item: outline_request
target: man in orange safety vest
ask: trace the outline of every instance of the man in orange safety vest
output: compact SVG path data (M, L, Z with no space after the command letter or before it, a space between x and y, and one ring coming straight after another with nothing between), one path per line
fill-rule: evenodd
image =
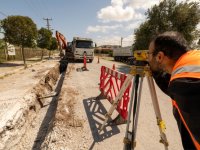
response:
M162 91L171 97L173 106L173 113L177 123L181 137L183 146L185 150L191 150L195 149L200 150L200 88L200 50L189 50L188 46L186 41L180 33L171 31L159 35L150 42L148 58L149 62L155 81Z

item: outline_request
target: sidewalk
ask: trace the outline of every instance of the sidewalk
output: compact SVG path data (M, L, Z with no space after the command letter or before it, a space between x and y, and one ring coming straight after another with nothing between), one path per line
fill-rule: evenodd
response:
M0 78L3 78L16 72L24 68L23 62L21 61L16 61L12 62L8 62L2 63L0 65Z
M18 61L9 61L1 63L0 64L0 79L13 74L25 68L24 67L23 61L16 60ZM28 67L32 66L36 64L41 63L41 61L39 58L30 58L32 59L27 59L26 62ZM44 58L42 61L43 62L47 60L47 58Z

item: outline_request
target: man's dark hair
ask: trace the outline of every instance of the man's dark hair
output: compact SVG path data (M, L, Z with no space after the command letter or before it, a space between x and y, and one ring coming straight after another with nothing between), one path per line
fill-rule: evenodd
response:
M183 54L188 51L187 41L184 38L179 32L171 31L167 32L165 32L159 35L153 40L155 49L154 50L153 54L154 56L160 51L162 51L165 55L174 60L176 60Z

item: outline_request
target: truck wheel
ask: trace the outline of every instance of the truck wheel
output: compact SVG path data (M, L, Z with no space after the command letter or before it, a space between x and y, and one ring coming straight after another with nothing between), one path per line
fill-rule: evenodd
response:
M92 63L93 59L89 59L89 62Z

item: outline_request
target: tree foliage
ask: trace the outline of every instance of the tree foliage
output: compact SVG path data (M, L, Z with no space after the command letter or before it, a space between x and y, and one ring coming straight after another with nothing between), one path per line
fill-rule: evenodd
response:
M197 2L185 2L177 3L176 0L165 0L161 2L160 1L159 5L155 5L150 9L146 12L147 20L143 23L141 24L137 30L135 30L135 40L133 45L134 49L147 49L150 41L152 37L160 33L162 33L166 31L177 31L183 34L189 44L193 44L191 43L199 36L198 32L196 28L198 24L199 22L200 24L200 12L199 3Z
M148 22L145 22L141 24L139 30L138 28L135 32L135 38L136 36L135 42L133 46L134 46L134 49L138 50L142 50L147 49L150 38L152 34L153 33L151 28L150 27Z
M57 41L55 37L52 37L50 48L49 50L56 50L58 46L58 45Z
M2 39L0 39L0 49L5 49L5 41Z
M51 31L47 29L42 27L38 32L38 37L37 41L38 47L48 49L50 49L52 37L52 32Z
M12 44L24 47L30 47L34 46L37 36L37 29L36 25L32 20L31 18L24 16L9 16L2 21L2 26L4 30L6 39L7 41L8 42Z
M32 20L31 18L24 16L9 16L3 20L2 23L2 27L5 33L4 34L5 41L10 43L11 44L17 45L22 47L22 55L24 62L25 67L26 65L24 50L24 47L33 47L37 38L37 29L36 25Z

